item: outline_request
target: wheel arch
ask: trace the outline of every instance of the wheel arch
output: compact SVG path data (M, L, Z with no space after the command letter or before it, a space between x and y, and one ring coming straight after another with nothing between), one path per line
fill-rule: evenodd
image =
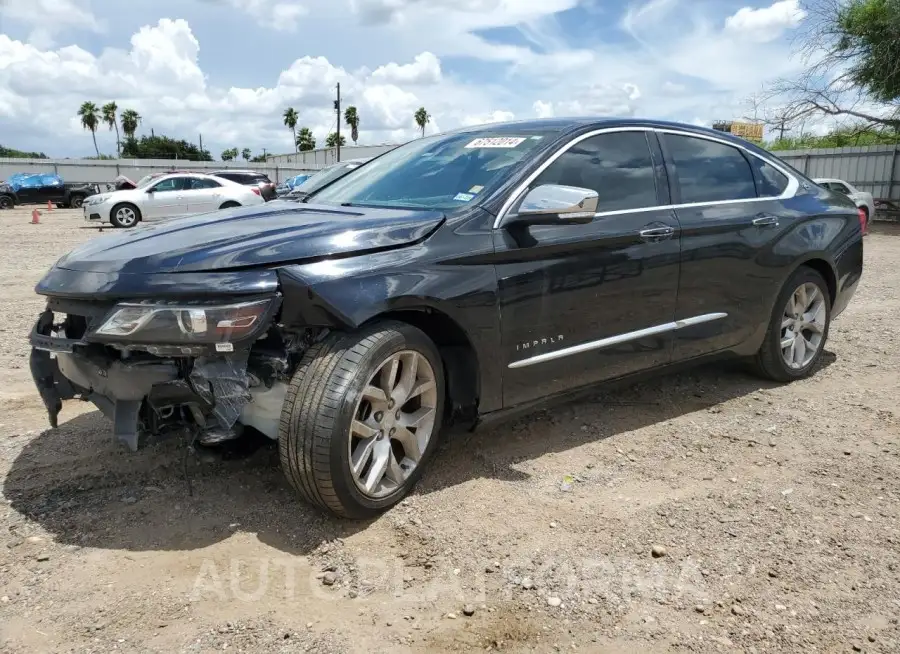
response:
M791 272L792 276L800 267L805 266L811 268L820 274L825 280L828 288L831 305L834 306L837 298L837 274L832 264L825 259L820 257L812 257L801 261Z
M395 307L369 317L360 326L383 321L392 320L402 322L418 328L434 342L441 356L445 371L447 398L445 418L450 422L445 424L474 422L477 416L477 409L481 391L481 377L477 351L463 326L445 312L431 306L420 304Z

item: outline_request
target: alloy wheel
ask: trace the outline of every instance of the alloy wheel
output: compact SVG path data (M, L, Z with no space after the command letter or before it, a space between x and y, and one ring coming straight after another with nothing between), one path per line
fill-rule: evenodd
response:
M136 223L137 217L133 209L126 207L122 207L117 210L116 215L119 224L125 227L129 227Z
M784 361L791 369L802 369L809 365L821 348L825 331L827 311L825 297L817 285L807 281L797 288L788 300L783 313L781 327L781 350Z
M437 398L437 386L433 369L427 358L416 351L404 350L390 356L379 365L364 387L357 404L349 434L349 446L351 474L358 489L371 498L385 497L403 486L424 455L435 430Z

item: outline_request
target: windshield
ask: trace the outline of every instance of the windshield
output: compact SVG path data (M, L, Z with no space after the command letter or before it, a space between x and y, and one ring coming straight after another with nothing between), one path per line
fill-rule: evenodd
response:
M308 195L328 184L334 180L339 178L348 172L360 166L362 162L342 162L344 163L335 164L319 171L308 178L300 184L293 187L294 194L304 195Z
M339 205L449 210L458 208L472 202L488 187L504 179L548 135L555 134L555 130L527 130L513 131L488 129L425 137L396 148L316 193L309 201Z
M148 185L150 182L159 176L151 174L143 177L136 183L136 188L142 188Z

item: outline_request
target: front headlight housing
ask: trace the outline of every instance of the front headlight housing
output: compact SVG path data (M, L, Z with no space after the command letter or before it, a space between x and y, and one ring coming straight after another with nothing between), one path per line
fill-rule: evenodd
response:
M105 317L99 327L91 333L92 340L149 344L216 344L219 351L231 351L227 344L243 341L259 334L265 327L275 308L276 298L269 298L226 304L189 303L185 302L162 303L156 302L128 302L117 304Z

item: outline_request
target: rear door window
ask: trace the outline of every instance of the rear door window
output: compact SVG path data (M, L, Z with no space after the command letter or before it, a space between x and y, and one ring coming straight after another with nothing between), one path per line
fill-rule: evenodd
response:
M667 150L674 169L674 182L680 188L681 202L686 204L757 198L757 193L753 172L747 159L738 148L711 140L681 135L663 134Z
M545 184L556 184L590 189L598 193L598 212L617 211L652 207L659 205L652 157L646 134L640 130L602 134L584 140L569 148L531 183L530 188Z

